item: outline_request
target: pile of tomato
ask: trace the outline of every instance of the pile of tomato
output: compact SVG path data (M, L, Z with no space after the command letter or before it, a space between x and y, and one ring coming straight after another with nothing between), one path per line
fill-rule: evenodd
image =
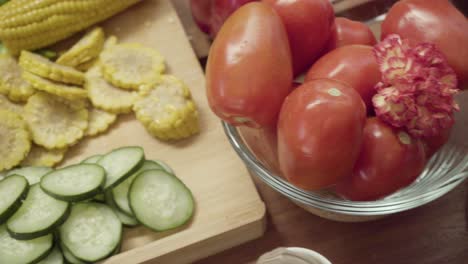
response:
M396 59L377 56L376 48L379 44L367 25L344 18L336 18L329 0L290 0L236 1L192 1L193 14L199 25L214 38L206 68L207 96L212 111L223 120L240 128L247 143L257 155L274 170L285 176L291 183L306 190L316 190L332 187L338 195L351 200L374 200L390 194L411 183L420 175L427 161L448 139L457 105L451 100L454 89L435 91L441 97L419 96L417 104L424 104L424 113L415 112L421 115L422 126L413 123L400 126L398 122L408 117L406 110L399 113L397 105L389 103L382 108L383 95L391 97L396 90L390 90L410 77L420 82L414 72L397 71L401 63L408 63L405 57L395 53ZM468 85L468 21L448 0L401 0L390 9L381 27L382 39L391 38L398 45L414 45L421 43L415 56L429 64L427 70L431 75L436 67L444 67L442 72L452 78L441 77L429 80L438 87L455 86L462 89ZM432 113L437 107L447 110L443 124L439 113ZM428 128L427 122L441 122L438 129ZM397 85L387 77L395 74L400 78ZM303 83L293 82L297 77L306 74ZM396 69L396 73L388 72L387 65ZM379 48L386 49L387 42L382 41ZM397 111L389 114L385 107ZM436 101L445 98L444 105Z

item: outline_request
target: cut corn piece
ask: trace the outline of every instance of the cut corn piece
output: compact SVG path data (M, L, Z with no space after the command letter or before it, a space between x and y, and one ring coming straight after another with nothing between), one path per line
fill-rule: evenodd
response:
M98 57L101 52L103 48L105 38L103 28L97 27L90 31L74 45L67 51L58 58L56 62L59 64L74 67L84 63L88 63Z
M22 50L33 50L44 47L66 38L81 30L106 19L115 14L140 1L141 0L96 0L74 1L52 0L30 1L15 3L17 0L13 0L0 8L0 17L3 19L0 23L0 37L11 53L16 54Z
M19 64L24 70L37 75L54 81L63 83L80 85L84 83L84 74L81 72L71 67L57 64L37 54L27 51L22 51L19 60Z
M102 76L99 69L99 65L90 69L86 74L86 81L85 88L87 89L90 100L94 106L103 110L113 113L117 114L122 113L127 113L131 112L134 101L136 100L137 92L120 89L107 82Z
M98 63L98 59L95 59L88 61L80 64L74 67L76 68L76 69L80 71L85 72L95 65L96 64Z
M83 108L83 104L65 100L61 98L48 94L42 92L38 92L29 99L24 110L24 117L28 125L35 143L48 149L63 148L73 145L84 136L84 132L88 126L88 112L86 108Z
M39 166L52 167L62 161L67 150L67 148L55 149L49 150L42 147L34 144L31 149L27 157L21 162L21 166Z
M34 92L34 90L29 83L22 78L22 70L14 58L6 54L2 54L0 57L0 93L8 96L9 99L15 102L23 102L27 100Z
M7 110L15 113L19 115L20 116L22 116L23 111L23 107L22 105L11 102L6 96L0 94L0 110Z
M86 90L82 88L77 86L73 86L59 83L49 80L28 72L24 71L22 76L26 80L37 90L46 92L66 99L73 100L78 99L87 98L88 94Z
M137 118L153 136L163 140L175 140L189 137L199 131L198 114L196 107L191 98L190 91L184 83L173 76L167 75L163 75L154 88L144 87L141 91L137 100L134 105L133 109Z
M27 129L26 123L15 113L5 110L0 110L0 171L9 169L19 164L26 156L30 150L31 146L30 134Z
M94 136L101 133L105 132L117 119L117 115L96 108L92 108L89 112L89 122L87 130L85 132L85 136Z
M104 43L104 49L110 48L111 47L117 44L118 42L118 40L116 36L112 35L113 36L109 36Z
M134 43L128 43L124 44L118 44L105 49L100 55L101 69L105 79L114 85L120 88L137 90L142 86L151 86L155 84L158 78L165 68L164 59L157 51L142 46Z

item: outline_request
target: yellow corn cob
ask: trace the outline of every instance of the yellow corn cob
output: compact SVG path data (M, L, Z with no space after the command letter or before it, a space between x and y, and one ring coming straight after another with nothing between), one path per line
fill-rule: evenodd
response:
M8 96L9 99L15 102L23 102L27 100L34 92L34 90L29 83L22 78L22 69L17 63L14 58L6 54L2 54L0 57L0 93Z
M12 112L5 110L0 110L0 171L11 168L19 164L26 156L30 150L31 146L31 142L29 133L27 130L26 124L20 117L20 116Z
M95 107L109 112L117 114L122 113L127 113L131 112L133 104L137 96L137 92L133 91L120 89L107 82L102 76L98 65L94 66L86 74L86 80L85 87L88 92L89 99Z
M11 0L0 7L0 38L11 53L16 54L22 50L32 50L44 47L66 38L98 22L102 21L115 14L140 1L141 0L87 0L83 1L65 0L36 0L32 1L18 0Z
M86 108L83 108L84 104L76 104L46 93L38 92L30 98L25 106L24 113L24 117L32 134L33 142L48 149L63 148L70 146L78 142L84 136L84 132L88 126L88 112Z
M199 131L198 117L198 113L195 105L191 98L190 92L186 85L174 76L164 75L160 79L155 87L143 87L133 108L137 118L153 136L163 140L175 140L189 137Z
M59 163L63 159L66 152L68 148L55 149L49 150L37 145L33 145L28 155L21 163L22 166L42 166L51 167Z
M22 73L22 77L32 85L36 90L42 91L64 98L71 100L87 98L88 94L86 90L80 87L76 86L67 85L51 81L26 71Z
M151 86L155 84L160 74L165 70L164 59L161 54L154 50L147 48L135 43L126 43L124 44L117 44L105 49L100 55L101 69L104 78L115 86L120 88L137 90L142 86Z
M22 51L19 60L19 64L24 70L42 77L55 81L64 83L80 85L84 83L84 74L81 72L71 67L58 64L51 61L37 54L32 53L28 51Z
M78 65L92 61L99 55L103 48L105 38L104 36L104 32L101 27L97 27L90 31L74 45L67 51L58 58L56 62L59 64L73 67L77 67Z
M0 94L0 109L5 110L7 110L15 113L19 115L20 116L22 116L23 108L23 106L22 105L11 102L8 98L3 95Z

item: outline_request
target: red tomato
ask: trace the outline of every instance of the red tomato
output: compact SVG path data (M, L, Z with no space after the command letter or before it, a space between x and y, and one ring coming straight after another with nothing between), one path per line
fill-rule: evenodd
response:
M194 19L194 20L200 29L201 30L206 33L209 34L211 30L211 16L212 12L211 11L212 0L191 0L190 2L191 12Z
M322 57L311 67L306 76L305 83L314 79L327 78L334 79L346 83L360 94L367 107L369 113L373 111L372 98L376 92L374 86L381 81L381 75L377 61L370 46L358 45L349 45L333 50Z
M356 44L373 46L377 43L376 39L373 33L367 25L361 22L355 21L343 17L335 18L335 22L332 28L332 33L328 42L327 49L329 51L343 46Z
M423 142L427 159L431 157L449 140L451 132L452 127L449 127L445 129L439 135L424 139Z
M234 125L245 125L256 127L274 125L277 121L277 117L283 101L291 90L292 76L291 56L286 32L280 18L270 6L260 2L255 2L243 6L228 19L217 36L211 48L206 71L208 101L212 110L221 118Z
M340 195L351 200L374 200L390 194L412 183L421 173L425 165L425 155L423 146L421 141L412 138L404 132L394 129L388 125L376 118L372 117L367 119L364 131L364 137L361 153L351 176L336 186L336 192Z
M293 59L294 74L297 75L305 71L315 60L319 58L323 51L331 34L331 30L334 19L334 14L333 7L329 0L262 0L274 7L282 19L287 31Z
M249 2L257 1L259 0L191 0L190 3L191 5L192 15L199 28L204 32L208 34L213 38L214 38L220 29L227 18L235 11L241 6Z
M281 109L278 126L278 152L280 167L283 174L292 184L307 190L317 190L334 184L350 174L360 151L365 117L365 107L358 93L342 82L328 79L317 79L304 84L292 92L286 99Z
M275 173L279 174L278 152L277 149L277 130L276 125L274 126L265 127L263 128L239 127L239 131L244 141L248 146L257 159L261 162L271 171Z
M448 60L449 65L454 69L461 82L461 87L468 88L468 21L464 15L460 12L447 0L404 0L396 3L389 11L382 25L382 39L391 34L397 34L404 38L410 39L417 42L432 42L444 53Z

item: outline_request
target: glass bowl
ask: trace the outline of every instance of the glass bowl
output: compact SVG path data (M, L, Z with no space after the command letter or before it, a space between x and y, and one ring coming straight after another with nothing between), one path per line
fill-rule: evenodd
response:
M278 173L272 166L256 153L252 152L237 128L223 122L223 126L228 139L234 149L253 175L257 177L275 190L288 198L298 205L310 212L325 218L338 221L355 222L374 220L385 216L415 208L430 202L449 192L465 180L468 176L468 90L456 97L462 110L456 114L456 123L453 129L448 143L429 160L423 172L415 182L393 194L379 200L367 202L357 202L345 200L337 196L333 192L326 190L314 192L303 190L291 184Z

